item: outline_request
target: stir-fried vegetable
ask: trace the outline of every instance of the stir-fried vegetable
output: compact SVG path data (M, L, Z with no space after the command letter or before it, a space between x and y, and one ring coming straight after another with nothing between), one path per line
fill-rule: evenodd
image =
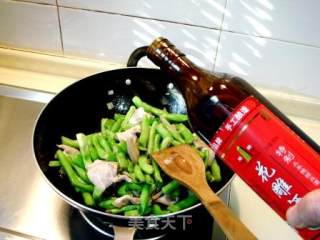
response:
M121 214L127 216L135 216L152 214L159 215L175 212L193 205L199 200L176 181L168 178L151 157L152 153L169 147L181 144L189 144L195 148L203 159L206 169L206 174L208 182L216 182L221 180L220 168L211 149L200 140L196 135L191 132L183 122L187 122L187 115L181 114L169 113L165 110L154 107L142 101L139 97L135 96L132 100L134 105L130 107L125 115L116 113L112 119L102 118L100 125L100 131L86 135L82 133L75 133L75 139L62 136L61 142L55 155L55 159L49 162L49 167L57 169L57 174L63 173L62 177L67 177L74 188L82 197L84 204L114 214Z

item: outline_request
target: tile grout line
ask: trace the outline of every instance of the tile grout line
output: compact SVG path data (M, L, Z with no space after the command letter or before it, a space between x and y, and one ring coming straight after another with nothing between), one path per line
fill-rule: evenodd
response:
M217 30L221 32L222 33L223 32L237 34L249 37L254 37L277 41L277 42L284 43L292 44L300 46L316 48L319 49L320 47L316 45L287 40L279 38L272 38L270 37L253 34L245 33L237 31L231 30L222 29L222 25L220 28L210 27L205 26L179 22L154 18L144 17L134 15L111 12L109 12L100 10L96 10L81 8L56 5L59 7L69 9L86 11L93 12L102 13L127 17L143 19L147 20L151 20L176 24L194 27L211 30ZM32 1L22 0L12 0L10 1L25 3L35 4L49 6L57 6L52 4L44 3L40 3ZM224 13L223 16L225 15Z
M62 55L64 55L64 47L63 38L62 29L61 22L60 11L58 3L58 0L55 0L56 4L57 11L58 21L59 28L60 38L61 45Z
M219 33L218 42L215 55L214 58L213 71L215 72L216 67L216 63L219 50L221 43L221 36L223 31L222 29L225 16L225 12L227 8L227 4L228 0L225 1L224 11L222 15L221 23L220 25L220 29Z

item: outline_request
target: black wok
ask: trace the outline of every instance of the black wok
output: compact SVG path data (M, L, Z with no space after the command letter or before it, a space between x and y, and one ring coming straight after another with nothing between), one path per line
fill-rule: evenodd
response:
M101 118L112 117L115 112L125 113L131 104L131 100L133 96L138 95L145 101L155 106L166 109L171 112L186 113L186 107L182 96L179 91L160 70L135 67L131 67L121 69L103 72L83 79L69 86L59 93L47 104L38 117L34 131L33 144L36 161L43 175L49 184L64 200L77 209L104 222L119 226L130 226L129 221L134 218L138 218L146 224L151 217L129 217L116 215L104 212L84 205L80 194L76 193L74 189L70 184L68 180L60 177L55 169L48 167L48 162L53 159L56 149L56 144L60 142L61 135L74 138L76 133L81 132L86 134L99 131ZM221 162L222 181L212 186L213 190L218 193L228 184L233 175L232 171ZM192 214L192 210L199 207L201 202L191 207L175 213L161 216L159 218L171 216L172 217L182 214ZM131 57L128 62L129 65L135 65L141 56L141 50L136 52ZM154 236L154 231L146 231L143 236ZM112 103L113 109L108 109L106 103ZM159 230L156 230L156 235L159 235Z

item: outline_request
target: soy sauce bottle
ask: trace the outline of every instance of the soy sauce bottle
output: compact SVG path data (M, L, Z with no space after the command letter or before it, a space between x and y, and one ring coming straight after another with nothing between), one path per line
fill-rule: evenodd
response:
M214 150L218 159L224 162L238 175L268 204L284 219L286 211L289 207L297 203L307 192L320 187L320 147L247 82L238 77L225 74L210 72L195 65L180 51L166 39L157 37L147 49L147 55L150 60L157 65L174 81L181 91L186 102L190 124L195 132ZM320 238L320 229L305 229L298 230L301 236L307 239Z

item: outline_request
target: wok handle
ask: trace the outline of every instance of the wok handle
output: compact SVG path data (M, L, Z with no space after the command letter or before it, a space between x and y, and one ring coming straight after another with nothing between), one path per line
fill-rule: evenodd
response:
M134 239L134 235L136 231L136 228L131 227L127 227L113 226L114 234L114 240L132 240Z
M127 67L133 67L137 66L138 63L140 59L146 56L147 56L147 52L148 46L142 46L144 47L140 47L133 51L130 56L127 62Z

